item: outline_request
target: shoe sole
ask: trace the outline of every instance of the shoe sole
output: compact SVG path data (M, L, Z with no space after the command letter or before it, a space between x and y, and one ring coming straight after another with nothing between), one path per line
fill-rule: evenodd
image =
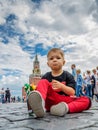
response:
M31 107L34 113L37 117L43 117L45 113L42 103L42 99L41 95L37 92L33 92L35 91L31 92L29 96L28 95L28 100L29 104Z
M50 111L51 115L60 116L64 116L67 112L68 114L68 106L65 102L61 102L56 105L53 105L50 109Z

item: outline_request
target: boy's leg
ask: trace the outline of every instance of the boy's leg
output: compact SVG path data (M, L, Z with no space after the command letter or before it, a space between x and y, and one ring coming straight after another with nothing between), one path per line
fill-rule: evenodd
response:
M70 114L71 113L78 112L82 112L84 110L90 109L88 108L91 106L91 102L90 98L86 97L87 96L77 97L73 97L69 96L61 95L54 91L51 86L47 80L41 80L43 81L39 82L41 84L38 84L37 90L41 93L43 98L44 98L45 102L45 106L47 111L50 111L51 106L54 105L55 105L61 102L64 102L68 104Z
M82 112L84 110L90 109L89 108L91 104L91 102L89 98L87 97L82 97L76 98L78 97L73 97L62 95L59 94L52 89L51 85L47 80L43 79L39 81L38 85L36 90L40 93L42 98L43 98L45 102L45 106L47 111L50 111L51 106L55 105L61 102L65 102L68 106L69 110L69 113L80 112ZM42 100L43 99L39 100L42 101Z
M61 102L56 105L52 105L50 109L50 113L53 115L58 116L64 116L67 112L68 114L69 109L67 104L65 102Z
M51 107L51 106L55 105L61 102L65 102L68 106L69 110L69 113L72 113L81 112L90 108L91 104L91 102L90 98L85 96L77 97L73 97L69 96L61 95L57 93L50 87L49 86L48 91L47 97L45 102L46 108L49 112Z
M34 113L37 117L43 117L45 114L44 102L41 95L38 91L33 91L29 94L28 98L28 102Z
M51 83L50 83L45 79L41 79L43 80L40 80L35 91L32 91L28 97L28 103L32 109L34 113L35 113L37 117L43 117L45 113L44 112L44 105L43 107L42 102L44 99L46 110L49 111L50 111L50 108L51 106L56 104L60 102L60 100L57 100L57 97L60 96L59 94L55 92L52 88ZM47 100L48 98L49 96L49 100ZM62 102L62 97L61 100ZM59 106L61 106L60 104Z
M75 100L74 100L67 104L68 103L62 102L58 103L57 105L53 105L50 109L50 113L53 115L59 116L63 116L67 113L75 113L82 112L84 110L90 109L88 108L91 106L91 102L90 99L88 100L89 99L84 97L80 98L82 97L78 98Z
M51 111L50 112L52 115L60 116L64 116L68 111L68 105L64 102L59 102L61 101L57 100L57 97L60 96L59 94L52 89L52 87L51 82L50 84L47 80L43 79L44 80L40 80L40 82L39 82L36 90L40 92L45 102L45 106L47 111ZM53 105L56 104L58 105ZM62 99L60 100L62 101ZM57 104L58 103L60 104ZM51 107L51 110L50 109Z
M41 79L38 83L37 88L36 86L36 90L40 92L44 100L46 100L47 96L48 92L49 94L48 90L49 92L48 88L52 85L51 84L48 80L44 79Z
M36 89L36 90L31 92L28 97L28 104L31 108L33 112L34 112L37 117L43 117L45 114L45 101L47 96L48 88L48 87L50 84L47 80L43 79L41 80L40 80Z
M71 102L69 103L68 104L69 109L69 113L76 113L81 112L85 110L88 110L91 106L91 99L85 96L80 96L82 97L77 98Z

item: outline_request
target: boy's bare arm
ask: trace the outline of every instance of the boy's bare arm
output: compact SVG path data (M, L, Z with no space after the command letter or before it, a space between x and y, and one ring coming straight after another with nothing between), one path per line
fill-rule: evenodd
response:
M71 96L75 95L75 90L71 87L67 86L63 84L62 85L62 91L66 94Z
M68 95L72 96L75 95L75 90L71 87L67 86L64 84L56 80L53 80L52 82L52 86L55 91L60 92L61 91Z

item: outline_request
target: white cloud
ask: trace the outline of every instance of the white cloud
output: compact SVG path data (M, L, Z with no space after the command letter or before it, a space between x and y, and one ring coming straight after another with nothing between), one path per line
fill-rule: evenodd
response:
M32 61L30 59L29 54L25 52L20 48L19 44L16 43L18 42L14 40L16 39L11 39L10 42L12 43L6 44L0 44L0 48L2 48L0 54L1 52L0 57L0 66L3 68L12 69L16 69L20 70L24 73L26 74L30 73L31 69L31 68L28 67L32 66ZM28 63L29 65L29 66L27 65Z

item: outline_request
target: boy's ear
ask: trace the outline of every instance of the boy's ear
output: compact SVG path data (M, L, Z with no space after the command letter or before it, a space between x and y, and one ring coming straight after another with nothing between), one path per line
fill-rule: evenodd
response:
M64 60L63 63L63 65L67 62Z

